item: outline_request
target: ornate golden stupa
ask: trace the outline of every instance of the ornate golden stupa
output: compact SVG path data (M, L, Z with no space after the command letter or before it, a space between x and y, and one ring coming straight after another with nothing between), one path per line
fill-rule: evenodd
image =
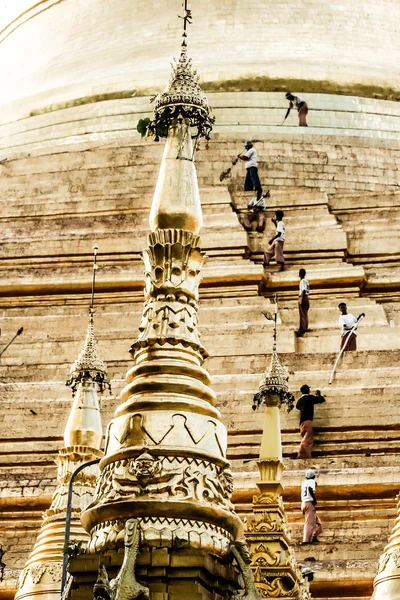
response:
M400 496L397 496L397 508L398 514L387 544L380 558L378 565L378 571L374 581L374 589L371 600L400 600Z
M50 508L44 512L42 525L32 552L21 574L16 600L26 600L38 597L44 600L59 600L61 591L63 551L69 481L77 468L87 462L103 456L101 446L103 437L98 392L109 386L106 367L98 354L94 333L93 316L93 295L86 338L83 349L78 358L72 366L67 384L71 387L74 398L73 403L64 433L64 447L59 451L58 464L57 485ZM73 489L72 500L70 539L77 543L87 540L87 535L82 526L80 519L81 513L92 498L98 472L98 466L93 464L77 475Z
M115 549L125 545L125 558L118 576L111 583L120 598L126 576L129 587L141 539L140 562L147 565L141 579L154 592L160 590L158 552L165 549L163 566L169 565L164 581L177 581L178 574L171 574L175 564L192 569L187 586L175 591L177 598L187 598L200 589L198 598L208 598L206 585L216 589L222 598L238 588L238 572L218 561L229 556L236 542L242 550L243 526L229 498L233 489L230 466L226 458L227 431L215 406L215 394L209 386L210 377L202 365L207 355L197 332L198 292L200 273L205 257L199 246L202 217L191 134L207 138L212 125L210 109L193 71L184 40L168 86L155 100L155 117L149 128L157 135L164 130L167 138L150 215L151 232L143 256L145 271L145 301L139 336L130 349L134 364L127 374L127 383L121 394L121 402L107 430L105 455L100 464L100 475L93 500L82 515L82 523L90 535L87 553L103 555L102 561L108 565L106 555L115 557ZM104 568L101 564L96 589L108 590ZM200 584L203 575L193 576L195 563L200 572L207 572L207 585ZM223 573L232 570L229 585ZM142 588L137 594L148 594L148 588ZM179 579L185 578L181 569Z
M266 318L274 321L274 338L272 355L270 365L260 383L259 390L254 399L254 410L264 403L266 408L258 466L261 479L256 483L261 493L253 498L253 517L246 521L245 537L248 544L251 558L251 567L254 573L256 586L262 598L292 598L304 600L310 598L308 581L304 578L295 558L282 496L281 476L283 471L280 414L280 408L283 403L287 403L288 411L293 407L293 397L288 388L288 373L280 362L276 347L277 311L273 314L263 313Z

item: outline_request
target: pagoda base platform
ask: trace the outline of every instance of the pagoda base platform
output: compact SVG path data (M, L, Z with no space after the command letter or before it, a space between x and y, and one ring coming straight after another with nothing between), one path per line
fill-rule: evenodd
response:
M140 553L136 567L136 577L139 583L149 588L151 600L222 600L243 589L242 577L238 568L231 563L225 564L221 560L201 551L186 549L179 550L167 548L144 548ZM73 575L74 579L69 596L69 600L93 600L93 588L97 578L99 562L105 565L110 580L116 576L121 566L123 558L123 548L122 550L99 555L82 555L70 562L69 572Z

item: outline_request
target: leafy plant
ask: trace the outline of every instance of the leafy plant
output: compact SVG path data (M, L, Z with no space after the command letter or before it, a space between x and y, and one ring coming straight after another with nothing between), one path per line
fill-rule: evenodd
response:
M154 135L154 140L158 142L160 137L167 137L168 133L168 128L170 124L170 121L160 121L152 120L148 117L140 119L137 124L137 130L140 134L142 138L146 136L150 137Z
M83 547L83 541L69 540L67 544L64 547L63 552L68 555L70 560L76 558L80 555L85 553L85 549Z
M139 119L138 123L137 124L137 130L140 134L142 138L148 135L149 126L151 121L149 117L147 117L143 119Z

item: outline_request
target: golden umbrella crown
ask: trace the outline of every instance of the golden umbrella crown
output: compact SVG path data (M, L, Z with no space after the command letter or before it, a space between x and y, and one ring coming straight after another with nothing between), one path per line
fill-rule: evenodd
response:
M172 121L180 116L188 120L191 127L196 127L198 130L198 136L207 138L208 140L215 118L210 115L211 110L208 101L207 97L200 87L196 70L192 66L192 61L187 54L187 46L185 41L183 41L179 59L172 64L172 73L168 84L163 92L157 95L154 101L154 120L157 127L163 126L168 127Z
M107 376L107 368L100 356L98 351L94 333L94 326L93 309L90 310L89 322L86 337L83 348L77 359L73 364L70 370L70 376L66 383L67 386L71 387L73 395L75 394L79 383L84 379L89 378L97 384L100 392L107 388L111 391L111 386Z

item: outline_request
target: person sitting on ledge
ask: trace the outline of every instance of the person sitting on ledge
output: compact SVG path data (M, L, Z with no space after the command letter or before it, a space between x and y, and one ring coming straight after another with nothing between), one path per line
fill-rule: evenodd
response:
M282 210L277 210L275 214L275 218L271 219L276 227L276 234L269 242L269 248L265 251L263 265L264 267L268 266L270 261L273 256L276 261L280 266L280 271L284 271L284 265L285 261L284 259L283 250L285 239L285 225L283 221L284 214Z
M243 225L247 232L252 232L252 222L256 220L256 232L263 233L265 229L265 216L264 212L266 208L266 204L263 195L258 200L257 197L252 198L248 204L248 208L249 212L246 213L243 219Z

